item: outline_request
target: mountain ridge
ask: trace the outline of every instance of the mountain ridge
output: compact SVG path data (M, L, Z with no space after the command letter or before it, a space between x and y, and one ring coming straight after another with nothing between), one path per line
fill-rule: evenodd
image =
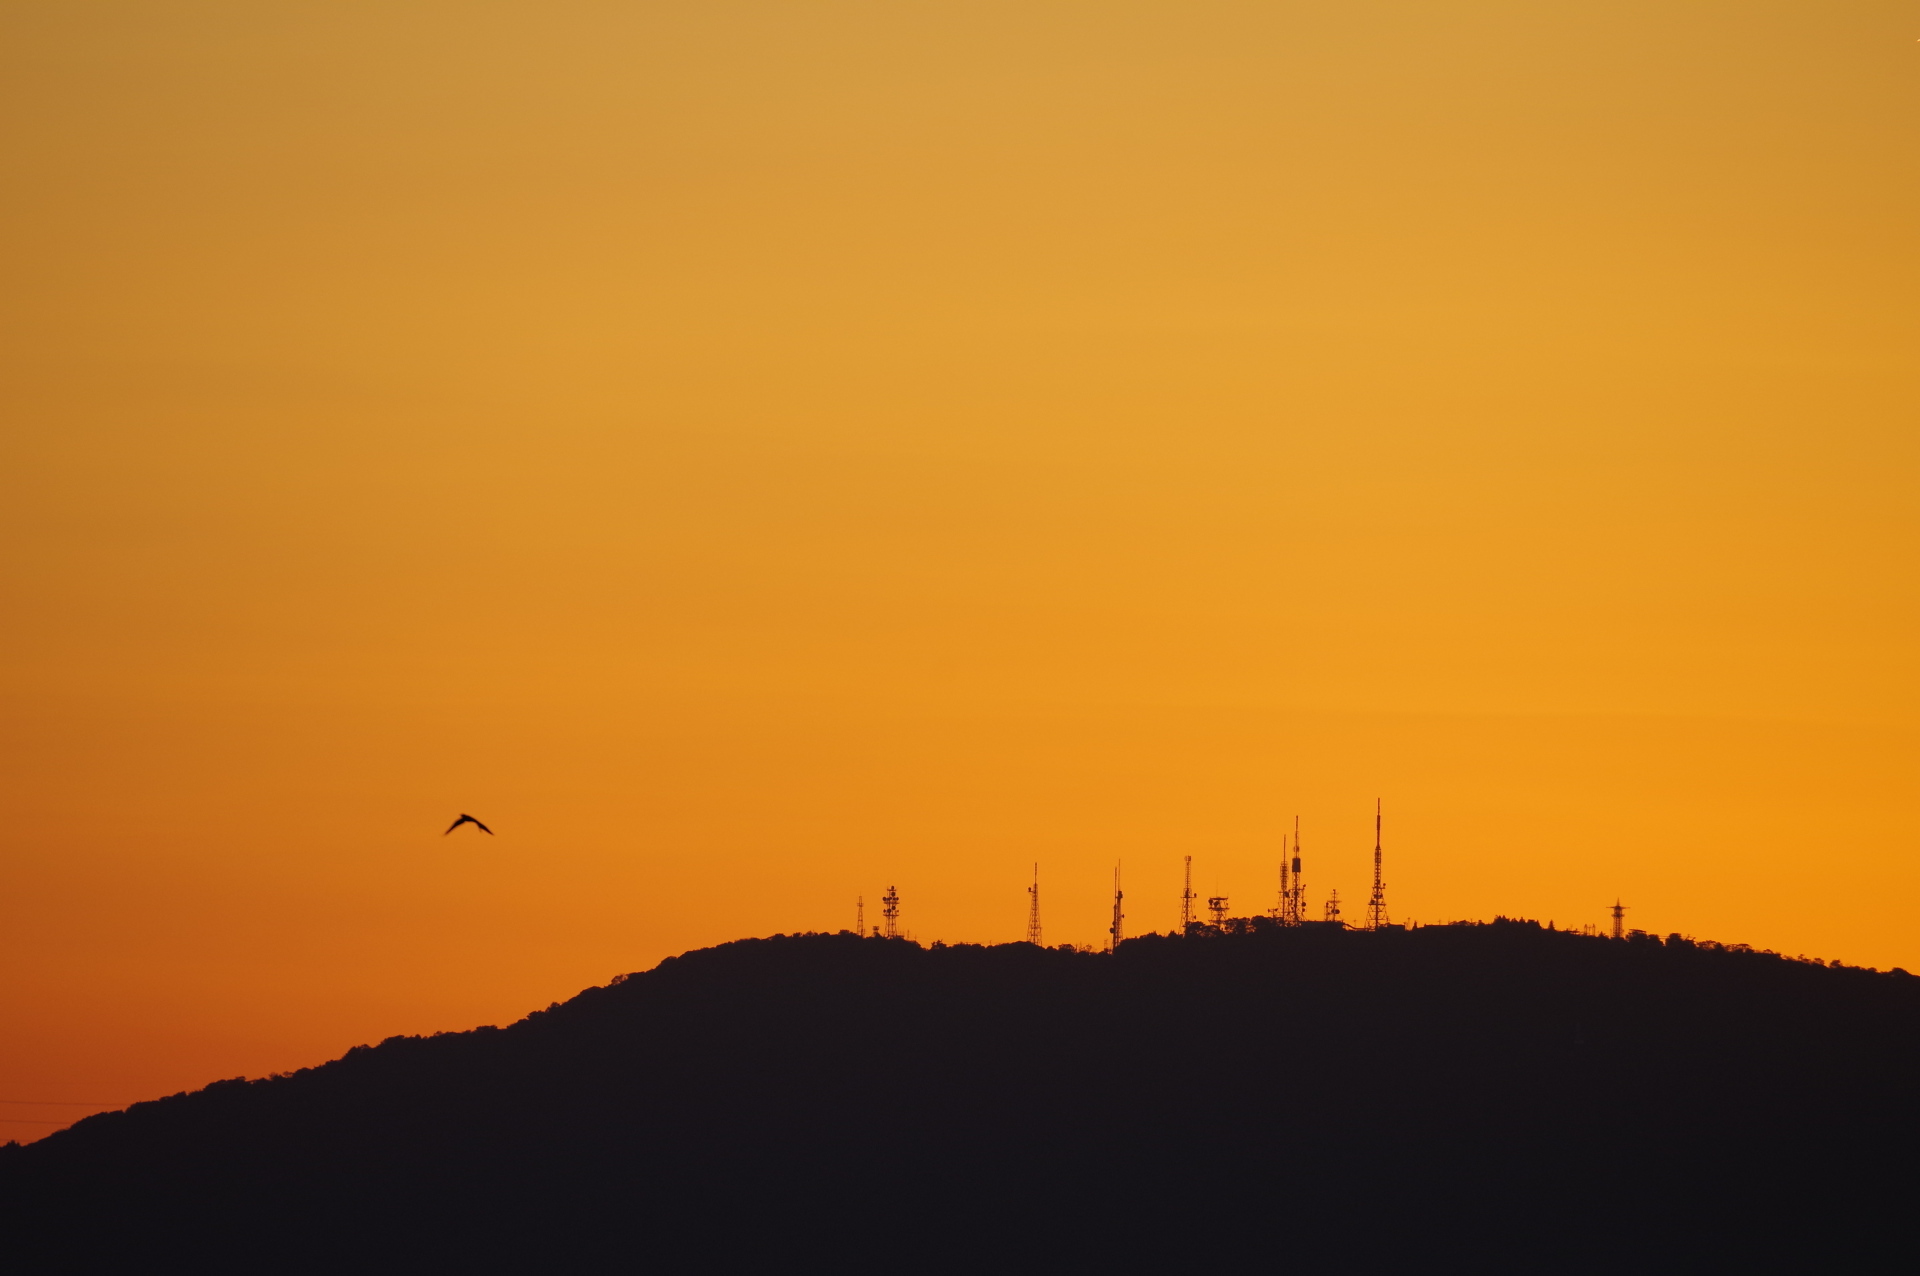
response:
M1225 928L1129 940L1112 954L1020 945L926 945L838 933L742 940L673 957L500 1027L387 1040L307 1070L215 1085L96 1117L0 1158L18 1228L54 1262L114 1264L156 1254L191 1256L200 1267L394 1262L394 1269L568 1266L625 1270L804 1262L879 1228L923 1265L1177 1259L1195 1247L1184 1226L1142 1227L1144 1219L1206 1219L1208 1252L1288 1265L1335 1256L1361 1236L1382 1255L1461 1254L1664 1252L1696 1264L1752 1246L1764 1257L1844 1242L1870 1261L1913 1178L1901 1151L1920 1130L1920 979L1672 937L1604 940L1507 919L1374 933L1240 920Z

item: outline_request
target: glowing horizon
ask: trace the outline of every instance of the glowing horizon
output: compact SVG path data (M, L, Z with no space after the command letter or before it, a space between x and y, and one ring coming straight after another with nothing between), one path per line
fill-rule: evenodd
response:
M680 951L747 935L842 927L898 885L911 930L957 942L1019 939L1039 860L1050 942L1100 943L1123 859L1128 930L1173 926L1188 853L1198 894L1264 901L1299 813L1313 915L1336 885L1353 921L1370 886L1374 799L1386 797L1386 881L1394 915L1597 923L1620 896L1635 926L1886 968L1920 964L1920 872L1911 855L1920 712L1916 675L1920 67L1909 11L1886 2L1351 3L781 0L188 4L26 2L0 12L6 156L4 707L0 1098L120 1102L310 1064L384 1036L499 1023Z

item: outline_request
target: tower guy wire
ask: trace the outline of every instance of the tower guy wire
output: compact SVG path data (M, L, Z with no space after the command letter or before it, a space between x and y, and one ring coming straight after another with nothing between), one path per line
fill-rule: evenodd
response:
M1037 946L1042 945L1042 932L1038 878L1038 867L1036 862L1033 868L1033 881L1028 890L1030 901L1026 937L1026 941Z
M1381 819L1381 799L1376 799L1376 843L1373 855L1373 880L1372 891L1367 908L1365 929L1377 931L1389 924L1382 870Z

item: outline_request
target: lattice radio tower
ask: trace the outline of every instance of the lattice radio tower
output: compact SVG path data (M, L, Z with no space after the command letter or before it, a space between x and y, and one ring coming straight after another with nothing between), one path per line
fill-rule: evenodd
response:
M1297 815L1290 861L1290 885L1287 889L1281 920L1283 925L1298 926L1305 921L1305 911L1299 827L1299 818Z
M1109 951L1116 951L1124 937L1123 929L1124 917L1122 905L1123 895L1121 888L1121 880L1120 865L1115 865L1112 916L1110 930L1110 944Z
M1026 937L1026 941L1037 946L1042 945L1042 931L1040 911L1040 900L1038 882L1038 867L1035 863L1033 882L1028 889L1030 903Z
M1191 854L1185 857L1185 877L1181 903L1181 934L1186 934L1194 922L1194 902L1196 897L1192 889L1191 876Z
M1283 832L1282 847L1283 853L1279 868L1279 892L1277 905L1272 911L1271 915L1275 920L1284 924L1288 916L1288 904L1290 896L1290 879L1286 837Z
M1329 923L1338 923L1341 913L1337 888L1331 891L1329 898L1324 905L1323 920Z
M1616 940L1625 939L1624 914L1626 907L1616 897L1616 903L1611 907L1612 923L1612 938Z
M855 935L865 936L864 911L864 895L857 896L856 909L856 920Z
M900 899L896 888L890 885L882 900L883 938L893 939L899 937L898 922L900 910Z
M1212 918L1212 924L1217 928L1224 928L1229 908L1229 900L1227 896L1221 895L1207 898L1207 906Z
M1381 818L1381 804L1378 798L1376 804L1376 844L1373 857L1373 882L1372 891L1367 908L1365 925L1367 930L1379 930L1389 924L1382 873Z

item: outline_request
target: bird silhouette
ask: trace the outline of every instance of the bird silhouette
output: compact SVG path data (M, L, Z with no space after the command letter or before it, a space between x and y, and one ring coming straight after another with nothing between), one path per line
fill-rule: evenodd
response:
M483 832L492 835L492 830L473 816L463 813L444 831L443 836L448 835L463 824L471 823Z

